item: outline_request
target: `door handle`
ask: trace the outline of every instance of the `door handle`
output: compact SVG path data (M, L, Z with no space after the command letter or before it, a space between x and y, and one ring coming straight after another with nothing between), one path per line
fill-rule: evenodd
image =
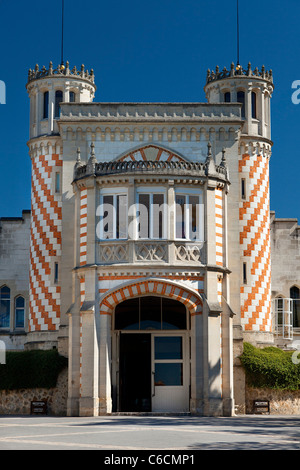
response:
M156 372L152 371L152 397L156 396L155 395L155 373Z

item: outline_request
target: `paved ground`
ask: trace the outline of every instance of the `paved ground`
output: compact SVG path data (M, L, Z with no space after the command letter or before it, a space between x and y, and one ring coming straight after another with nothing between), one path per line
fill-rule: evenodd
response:
M151 451L155 450L172 452L183 451L191 453L198 450L300 450L300 416L258 416L248 415L229 418L214 418L182 416L111 416L95 418L62 418L35 416L27 417L0 417L0 450L105 450L107 455L111 455L111 451L117 450L127 456L129 451L144 450Z

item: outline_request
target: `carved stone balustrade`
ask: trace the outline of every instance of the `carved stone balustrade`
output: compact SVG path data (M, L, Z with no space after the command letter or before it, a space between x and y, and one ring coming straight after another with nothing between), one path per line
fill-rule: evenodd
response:
M152 240L126 240L102 241L98 243L97 263L103 265L109 265L125 263L132 264L140 264L145 263L177 265L183 264L196 265L206 265L206 247L205 242L182 241Z

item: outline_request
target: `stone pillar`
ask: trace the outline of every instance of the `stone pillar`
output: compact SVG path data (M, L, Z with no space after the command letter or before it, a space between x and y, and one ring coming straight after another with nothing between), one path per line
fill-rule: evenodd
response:
M54 129L54 115L55 97L55 92L53 88L52 88L50 89L49 90L49 99L48 118L48 134L51 135Z
M199 415L204 415L204 408L203 404L204 400L204 360L203 355L204 351L203 346L203 313L194 315L191 318L191 389L190 408L190 412Z
M112 412L111 378L111 315L106 312L100 311L100 336L99 357L100 361L99 366L99 371L100 375L99 382L99 415L103 415L108 414Z
M68 358L69 356L68 373L68 389L67 412L67 416L79 416L80 383L80 281L76 275L75 288L75 303L68 313L69 319L69 351Z
M169 183L167 197L167 203L169 212L169 216L167 219L169 224L167 228L168 232L167 238L172 242L168 244L168 260L170 264L174 264L175 260L175 246L174 242L175 238L175 216L176 210L175 199L174 180L169 180Z
M99 360L97 334L96 321L94 308L89 307L85 301L81 310L82 316L82 326L81 349L82 358L81 359L81 385L80 408L79 412L80 416L98 416L99 412L98 383Z
M204 366L203 381L204 386L203 397L203 414L207 416L218 415L222 415L222 394L221 371L221 308L218 297L218 293L217 250L216 240L217 236L216 198L215 194L216 189L214 181L208 181L206 196L207 204L206 210L205 237L207 248L207 269L205 287L206 301L203 306L203 361Z
M36 109L35 113L36 117L36 135L37 137L40 136L40 132L41 128L40 124L41 116L41 94L37 89L36 96L36 103L35 101Z

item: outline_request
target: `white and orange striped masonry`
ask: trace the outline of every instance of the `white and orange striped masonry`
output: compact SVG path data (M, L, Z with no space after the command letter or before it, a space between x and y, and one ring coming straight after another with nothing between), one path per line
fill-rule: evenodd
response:
M31 240L30 247L30 287L29 310L29 331L53 331L58 329L60 318L60 287L58 283L55 283L54 274L54 262L59 260L61 253L61 196L54 193L52 186L54 179L55 172L61 170L62 162L60 155L55 153L50 153L46 155L40 155L34 158L32 162L32 193L31 197L32 203Z
M216 228L216 264L219 266L223 266L223 209L222 190L217 188L215 190L215 206Z
M86 264L87 258L87 189L81 189L80 194L80 249L80 264L81 266Z
M269 213L270 209L269 198L269 159L260 155L251 156L245 153L239 163L239 172L248 182L247 186L246 198L240 202L239 216L240 222L240 244L242 261L247 263L247 271L248 273L247 284L241 286L241 319L244 330L249 331L260 331L269 332L272 330L271 315L271 278L270 245L270 218Z
M102 297L100 308L100 314L105 315L112 315L116 305L126 300L145 295L156 295L168 297L181 302L187 307L191 315L198 315L202 313L202 301L200 297L196 295L183 285L176 285L167 280L155 279L151 279L147 280L143 279L136 279L132 284L120 285Z

